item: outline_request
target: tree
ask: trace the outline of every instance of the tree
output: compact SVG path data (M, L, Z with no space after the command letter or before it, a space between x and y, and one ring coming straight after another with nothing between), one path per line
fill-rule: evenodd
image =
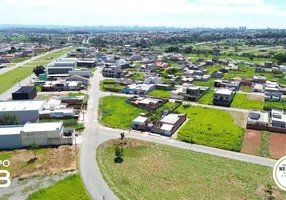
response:
M255 55L251 54L248 56L251 61L253 61L254 57L254 56Z
M278 64L281 64L286 63L286 53L282 54L284 53L279 53L274 55L274 60L275 58L278 62Z
M122 163L123 162L123 158L122 157L124 156L124 152L123 148L122 148L118 146L116 146L115 149L115 154L116 158L113 160L117 163Z
M0 116L0 125L16 125L20 124L20 122L16 115L14 114L4 113L4 114Z
M33 71L38 78L39 76L39 75L46 72L46 68L44 66L40 65L35 67L34 67Z
M39 146L36 144L31 144L33 145L29 145L29 148L33 151L34 155L34 158L31 160L36 160L37 158L37 149L39 149Z
M17 52L17 49L15 47L11 47L11 52L13 53Z

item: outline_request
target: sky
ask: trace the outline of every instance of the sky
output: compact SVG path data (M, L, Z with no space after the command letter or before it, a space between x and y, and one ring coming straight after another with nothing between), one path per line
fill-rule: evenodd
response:
M37 25L61 25L84 26L97 26L101 25L108 26L118 26L122 25L129 26L139 25L140 26L157 26L180 27L206 27L217 28L247 26L247 28L286 28L286 0L139 0L43 0L0 0L0 24L14 24Z

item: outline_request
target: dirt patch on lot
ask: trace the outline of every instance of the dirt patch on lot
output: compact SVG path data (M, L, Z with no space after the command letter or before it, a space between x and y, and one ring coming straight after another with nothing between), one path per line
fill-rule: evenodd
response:
M51 148L46 148L37 150L37 159L33 161L34 155L33 150L25 149L10 151L0 152L0 157L2 153L10 156L9 160L11 164L8 170L10 171L12 177L24 178L28 178L36 176L48 175L52 175L65 172L76 170L76 153L74 147L70 146L63 146L59 147Z
M241 152L243 153L255 155L259 149L261 141L261 131L254 130L248 129L247 129L244 135L244 138Z
M231 111L227 111L232 117L234 119L234 123L239 126L243 128L247 127L246 126L248 114L246 113L237 112Z
M249 94L248 96L247 94L247 99L250 100L256 101L254 100L260 101L264 101L264 96L257 95L253 95Z
M273 159L274 158L278 159L284 156L286 156L286 136L285 134L271 133L270 136L270 142L269 147L270 155Z

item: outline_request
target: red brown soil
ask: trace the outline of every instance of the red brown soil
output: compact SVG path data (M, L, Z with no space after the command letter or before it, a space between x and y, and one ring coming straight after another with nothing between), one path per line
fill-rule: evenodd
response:
M241 152L243 153L255 155L259 149L261 141L261 131L254 130L248 129L247 129L244 135L244 139L243 141L242 148Z
M249 100L253 100L264 101L264 96L256 95L247 95L247 99Z
M270 135L269 146L270 155L273 159L274 158L278 159L284 156L286 156L286 135L284 134L275 133L271 133Z

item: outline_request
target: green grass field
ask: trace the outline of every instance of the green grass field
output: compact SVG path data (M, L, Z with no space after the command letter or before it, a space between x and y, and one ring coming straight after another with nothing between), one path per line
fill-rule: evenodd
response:
M245 130L234 124L233 119L230 114L225 111L197 106L190 106L189 108L185 108L181 106L176 110L182 113L186 113L189 120L178 132L178 139L182 141L198 144L229 150L240 152L244 133Z
M205 86L210 88L210 89L214 88L214 80L212 77L210 80L206 81L195 81L193 84L196 86Z
M71 48L67 48L59 50L55 52L50 53L35 60L36 62L39 61L47 61L48 63L52 61L53 60L54 60L67 53L77 48L73 47L69 47Z
M9 89L13 86L19 83L19 80L22 80L26 78L30 75L32 74L33 68L25 67L19 67L15 69L0 75L0 86L1 84L0 90L0 94L4 93L5 91Z
M79 174L74 174L58 182L53 186L48 188L41 189L38 191L30 195L27 199L28 200L52 200L50 199L57 200L63 200L61 199L70 200L78 199L85 200L89 200L90 198L85 190L84 186L82 182Z
M152 96L162 98L167 98L169 99L171 95L171 91L161 90L154 90L149 93L147 94L150 96Z
M258 100L251 100L247 99L247 95L245 94L236 93L234 98L231 104L231 107L241 108L248 109L255 109L262 110L263 108L263 102Z
M98 147L96 157L102 174L108 185L121 200L138 199L151 200L158 199L195 199L206 200L229 199L286 199L286 193L278 188L275 184L272 178L272 168L240 161L204 154L163 145L150 143L137 140L129 139L124 148L123 162L120 164L114 162L115 155L113 146L114 140L104 143ZM271 197L267 190L271 190L275 197Z
M116 128L125 129L129 129L131 125L131 122L142 113L146 113L147 111L145 110L125 103L126 97L111 96L107 96L100 99L99 106L99 121L100 123L109 127Z
M202 104L213 105L213 100L214 90L208 90L208 92L198 100L198 103Z
M29 59L29 57L25 57L21 58L16 58L11 60L11 63L17 63L22 62Z

